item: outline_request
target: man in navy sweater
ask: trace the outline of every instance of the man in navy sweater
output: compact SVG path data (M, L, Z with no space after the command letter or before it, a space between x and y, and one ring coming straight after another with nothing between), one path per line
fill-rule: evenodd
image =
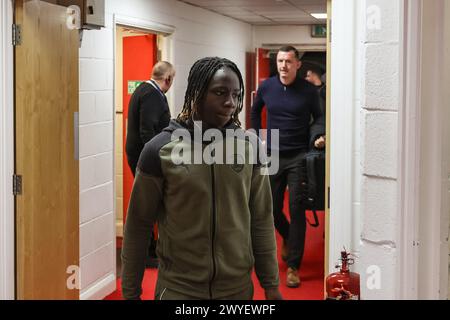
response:
M325 129L324 118L320 107L319 96L316 88L305 80L297 77L297 71L302 67L298 52L294 47L286 46L279 49L277 56L277 68L279 74L266 80L260 85L251 112L252 127L257 130L261 129L261 112L265 105L267 110L268 148L269 153L276 148L279 153L279 171L270 177L272 191L274 223L277 230L283 238L282 258L288 263L287 282L287 287L297 287L301 284L298 272L302 261L305 241L306 227L305 205L302 203L300 186L302 182L301 161L306 152L312 147L325 148ZM283 213L283 204L286 185L289 189L290 225ZM275 129L279 130L279 145L272 144L270 140L270 131Z

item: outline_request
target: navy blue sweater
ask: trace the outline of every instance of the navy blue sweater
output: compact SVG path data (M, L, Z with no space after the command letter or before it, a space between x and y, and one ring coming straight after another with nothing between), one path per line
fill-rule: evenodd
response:
M259 88L251 112L252 127L257 130L261 129L261 113L264 106L267 108L267 113L268 145L270 150L270 130L275 129L279 129L280 136L279 147L279 151L307 150L312 146L315 140L320 136L325 134L325 121L320 106L319 96L316 88L312 84L298 77L291 85L287 86L283 85L277 75L264 81Z

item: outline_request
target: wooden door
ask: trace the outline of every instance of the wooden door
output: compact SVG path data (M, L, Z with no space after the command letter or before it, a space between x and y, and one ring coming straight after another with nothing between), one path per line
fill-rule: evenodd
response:
M79 263L79 167L75 139L77 123L75 114L78 110L78 54L79 38L77 30L69 30L66 25L67 16L65 7L38 0L15 0L15 23L21 26L22 43L15 47L16 143L16 174L22 175L22 194L16 197L16 232L17 286L16 290L18 299L79 299L79 289L69 289L67 285L71 278L67 271L77 270Z

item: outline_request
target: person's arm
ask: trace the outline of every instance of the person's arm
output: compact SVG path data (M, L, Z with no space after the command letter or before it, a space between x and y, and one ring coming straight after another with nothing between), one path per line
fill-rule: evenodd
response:
M253 253L255 261L255 271L261 286L265 291L266 299L271 300L283 299L278 289L279 283L279 275L275 234L272 210L272 199L269 180L269 176L262 174L263 167L259 165L255 165L253 171L251 187L250 200L249 202L251 215L251 234Z
M168 109L168 105L166 109L165 107L161 112L158 125L158 130L161 131L169 125L170 121L170 116L171 118L169 107Z
M165 103L162 98L160 93L155 90L152 90L140 98L140 118L139 131L141 139L144 144L151 140L158 133L155 128L159 127L160 118L165 110Z
M261 123L261 116L262 110L265 104L264 100L263 100L261 92L261 87L257 92L254 102L251 108L251 122L252 128L256 130L258 133L262 126Z
M158 152L151 152L149 145L147 145L141 155L136 173L126 218L122 251L122 291L124 299L133 300L140 299L142 291L141 285L145 269L145 259L149 244L152 227L157 218L157 213L161 211L163 195L163 180L162 175L158 170L159 163L158 162ZM153 168L148 171L147 168Z
M318 92L314 90L310 97L311 101L310 104L311 108L311 112L313 119L313 121L310 127L310 148L314 147L316 142L321 142L324 138L326 132L325 127L325 117L320 107L320 97Z

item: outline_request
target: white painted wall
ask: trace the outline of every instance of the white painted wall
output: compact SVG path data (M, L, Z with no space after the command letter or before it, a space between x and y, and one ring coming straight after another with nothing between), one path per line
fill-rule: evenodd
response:
M14 299L14 225L14 199L12 193L12 177L14 170L13 121L13 53L11 33L12 17L12 5L11 1L1 1L0 6L0 300L10 300Z
M113 172L113 117L114 113L113 98L113 41L112 18L109 14L107 28L97 31L84 31L82 46L80 50L80 117L80 253L81 281L80 299L101 299L106 294L115 289L115 240Z
M450 99L447 86L449 82L448 30L449 3L442 0L424 1L422 6L407 1L373 0L355 1L333 0L333 10L331 128L331 200L330 269L343 245L359 253L355 270L361 274L361 294L363 299L389 299L402 298L442 299L447 297L448 266L449 190L449 122ZM420 43L420 25L412 27L418 29L418 42L403 28L404 16L411 6L423 10L423 29ZM366 272L370 266L379 266L380 288L375 287L374 277ZM414 141L404 135L410 133L412 127L416 136ZM409 102L417 104L411 112ZM401 279L407 279L414 283L403 283ZM409 45L406 41L415 41L413 46ZM406 207L404 199L411 201Z
M80 228L81 299L99 299L115 289L115 234L113 149L114 143L114 133L113 124L114 104L113 100L114 48L113 18L115 14L122 16L174 26L176 31L167 39L170 44L170 51L165 59L173 63L177 72L174 84L169 93L172 116L177 116L183 103L189 69L197 59L207 56L220 56L228 58L235 62L245 76L245 51L252 51L252 30L250 25L172 0L132 0L128 1L106 0L106 28L99 31L85 31L83 43L80 52ZM243 111L241 120L246 117Z
M326 38L315 38L311 37L311 26L253 26L253 44L255 48L278 48L283 45L293 45L300 51L308 49L309 50L326 50Z
M382 0L333 0L333 8L331 110L331 188L330 271L336 261L343 246L359 254L354 270L361 274L361 294L363 299L395 299L395 277L397 268L396 236L399 226L397 222L398 152L398 112L400 92L399 78L400 66L399 59L400 1ZM378 266L381 273L381 285L379 289L370 290L366 284L368 279L367 268L373 265Z

